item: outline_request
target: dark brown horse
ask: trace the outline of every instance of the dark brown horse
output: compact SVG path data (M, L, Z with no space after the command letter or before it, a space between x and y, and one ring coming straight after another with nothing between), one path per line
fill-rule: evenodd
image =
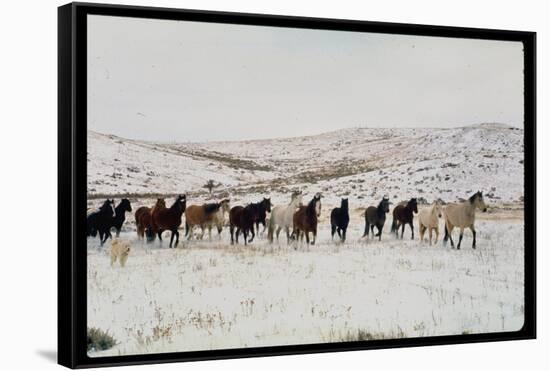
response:
M232 207L229 214L231 241L231 245L235 242L238 243L238 237L240 232L242 232L244 237L244 244L251 243L255 237L254 226L255 223L258 218L259 209L257 204L250 204L245 207L238 206ZM251 233L251 237L248 241L248 234ZM235 239L234 237L235 227L236 228Z
M418 213L417 202L416 198L412 198L405 204L400 204L395 207L393 211L393 219L391 231L396 233L397 238L399 234L398 233L399 227L401 227L401 238L403 238L404 230L406 224L410 225L412 235L411 239L414 239L414 230L413 223L414 213Z
M390 202L388 197L384 196L380 202L377 207L373 206L368 207L365 212L365 227L363 236L368 238L369 234L369 230L373 233L373 237L378 236L380 242L384 223L385 225L386 215L389 211ZM374 236L374 229L375 225L379 232Z
M307 206L302 206L293 214L293 230L292 234L296 240L303 239L305 234L307 244L310 244L309 237L309 232L313 232L313 238L311 244L314 245L316 240L318 219L321 213L321 194L316 194L313 199L309 202Z
M178 229L182 223L182 215L185 211L186 207L186 196L179 195L173 205L169 208L163 207L157 203L151 212L152 218L152 224L157 233L159 240L162 241L162 232L167 230L171 231L171 237L169 246L171 249L174 236L177 237L174 246L175 248L179 241L179 234Z

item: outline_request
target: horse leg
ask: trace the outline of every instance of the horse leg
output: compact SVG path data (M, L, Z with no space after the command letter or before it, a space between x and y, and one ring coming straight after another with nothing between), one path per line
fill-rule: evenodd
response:
M420 241L423 242L424 240L425 228L422 224L422 223L419 222L419 229Z
M341 233L342 229L339 227L338 226L336 230L338 235L338 237L341 239L342 238Z
M379 225L377 225L378 232L377 235L379 237L379 241L381 241L382 230L383 226ZM372 227L373 233L374 235L374 226Z
M311 244L311 245L315 245L316 239L316 234L317 234L316 230L314 230L312 231L313 237Z
M409 223L411 230L412 235L411 239L414 240L414 230L413 223L412 221L410 222Z
M255 235L254 226L253 224L252 227L250 229L251 235L251 239L247 242L251 243L254 239Z
M174 248L177 247L177 246L179 242L179 232L176 227L175 231L176 239L174 246Z
M309 236L309 231L305 230L307 231L304 231L306 239L306 243L308 244L310 243Z
M336 226L333 224L331 224L331 239L333 240L334 235L336 231Z
M435 231L435 240L434 244L437 244L438 239L439 235L439 228L437 227L432 229Z
M232 224L230 224L230 232L231 244L234 244L234 225Z
M476 231L473 224L472 226L471 224L470 228L472 232L473 236L473 240L472 247L474 250L476 247Z
M120 235L121 228L116 228L116 237L118 238Z
M218 224L217 226L218 236L219 238L217 239L221 240L221 234L223 229L223 225L222 224Z
M457 250L460 249L461 241L462 241L464 228L462 227L460 227L460 230L459 241L457 245Z
M244 239L244 244L246 247L247 243L248 233L247 228L243 228L242 231ZM254 228L254 226L251 227Z
M157 233L157 235L161 243L163 241L162 238L162 232L160 229Z
M369 224L366 220L365 223L365 227L364 231L363 238L366 237L368 237L369 233Z
M212 238L211 234L212 226L212 225L209 225L208 227L209 235L209 239L211 242Z
M347 229L347 225L344 229L343 227L342 242L345 242L346 238Z
M400 224L401 228L401 239L403 239L405 226L405 223L401 223L403 224Z
M204 224L202 224L200 225L201 229L201 233L200 240L203 240L204 234L205 232L205 228Z
M429 244L431 247L432 243L432 238L433 228L429 227L428 230L429 228Z
M172 248L173 238L174 240L174 234L175 234L173 230L172 229L171 234L169 246L169 248Z

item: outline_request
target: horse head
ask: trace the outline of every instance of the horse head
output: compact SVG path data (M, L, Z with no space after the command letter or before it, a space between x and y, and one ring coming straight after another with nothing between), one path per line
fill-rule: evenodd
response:
M271 203L270 198L266 198L264 197L262 202L266 211L269 212L271 212Z
M186 208L186 195L178 195L177 199L176 200L175 205L176 205L184 212Z
M347 210L349 206L348 202L348 198L342 198L341 201L341 209L343 209Z
M314 197L313 202L314 200L316 216L319 217L320 217L321 213L321 197L322 197L321 193L318 192Z
M484 212L488 211L487 210L487 207L484 201L483 196L481 191L479 191L469 198L470 203L474 205L475 207Z
M414 213L418 213L417 200L416 198L411 198L407 205Z
M100 212L101 211L111 217L114 217L115 215L114 204L114 199L108 200L110 199L107 199L100 208Z
M131 204L129 200L127 198L123 198L125 199L122 199L118 206L119 207L125 212L131 212L132 210Z
M378 207L380 211L381 210L385 213L389 213L390 209L390 202L388 196L384 196Z
M225 199L221 201L220 204L222 212L229 212L230 210L230 199Z
M441 218L443 211L442 213L443 207L442 209L442 204L439 199L438 201L434 201L433 208L433 213L437 215L438 218Z

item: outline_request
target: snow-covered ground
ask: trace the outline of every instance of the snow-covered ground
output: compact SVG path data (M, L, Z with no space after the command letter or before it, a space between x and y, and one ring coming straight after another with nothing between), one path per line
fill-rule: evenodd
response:
M110 331L119 344L104 352L90 352L90 356L149 353L296 344L518 330L522 326L524 315L523 130L502 125L487 124L451 129L378 129L352 128L314 136L239 142L181 143L153 143L88 132L88 207L95 210L108 195L116 200L128 196L135 211L140 205L153 206L157 196L164 196L169 206L175 194L187 193L187 205L200 204L229 196L232 206L249 204L270 196L274 205L288 204L291 190L302 190L305 204L320 190L323 196L317 245L287 246L286 241L270 245L263 236L248 246L230 246L227 226L219 239L186 242L181 232L180 247L169 250L168 242L147 244L137 240L133 213L128 213L121 237L133 244L126 268L109 266L109 243L99 249L97 239L88 239L88 325ZM395 202L419 196L430 202L439 198L447 202L469 197L478 190L483 191L489 212L477 214L478 249L471 249L471 232L466 231L461 250L419 242L415 219L415 240L411 242L408 228L402 241L389 234L390 216L381 242L362 239L364 207L377 204L384 194ZM346 244L330 241L329 210L340 205L340 197L349 197L351 219ZM220 184L211 195L202 187L209 178Z
M522 200L523 192L523 130L497 124L483 124L449 129L416 129L394 128L390 129L350 128L314 136L250 141L194 143L154 143L131 140L93 132L88 132L88 190L91 197L107 195L133 195L189 193L200 196L207 191L202 187L210 178L221 185L215 189L215 193L232 195L256 193L270 194L287 192L291 188L299 188L305 193L323 192L326 197L336 198L346 195L362 202L371 202L387 194L393 199L407 199L414 196L423 197L429 201L439 198L449 202L464 198L479 190L484 191L487 198L495 204L515 203Z
M263 237L248 246L229 244L228 228L224 229L221 239L185 242L176 249L168 249L167 242L148 244L135 240L135 232L124 232L121 237L132 241L132 251L125 268L111 267L107 249L99 249L96 240L88 242L88 325L108 330L120 344L105 352L90 352L91 356L166 352L344 341L357 339L359 331L367 338L409 337L518 330L522 326L524 315L523 222L520 215L493 215L478 222L478 249L471 250L471 235L466 231L461 251L411 240L407 230L404 240L398 240L388 233L388 225L381 241L360 239L363 225L357 212L353 217L346 244L331 242L327 223L322 223L317 244L313 246L299 245L297 250L283 242L270 245Z

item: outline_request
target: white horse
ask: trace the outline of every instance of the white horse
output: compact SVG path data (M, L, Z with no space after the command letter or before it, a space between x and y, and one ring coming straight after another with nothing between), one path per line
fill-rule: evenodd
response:
M445 219L445 230L444 245L449 238L451 242L451 247L454 247L452 236L453 227L458 227L460 231L459 239L457 249L460 249L461 242L463 237L463 233L465 228L471 229L473 236L472 248L475 249L476 245L476 231L474 226L475 220L475 212L476 208L484 212L487 212L487 207L484 201L482 193L478 191L467 200L461 203L448 204L444 209Z
M427 229L429 232L429 241L430 247L432 244L432 232L435 231L435 243L437 243L439 235L439 220L442 216L442 207L440 201L434 201L430 207L425 208L420 211L418 215L418 219L420 238L421 241L424 241L424 235Z
M286 206L281 205L277 206L272 209L271 214L269 221L268 234L268 240L273 243L273 234L276 227L276 235L278 241L281 229L285 229L287 237L287 243L290 243L290 229L293 225L293 216L295 212L302 204L302 196L301 192L297 193L292 194L290 203Z

